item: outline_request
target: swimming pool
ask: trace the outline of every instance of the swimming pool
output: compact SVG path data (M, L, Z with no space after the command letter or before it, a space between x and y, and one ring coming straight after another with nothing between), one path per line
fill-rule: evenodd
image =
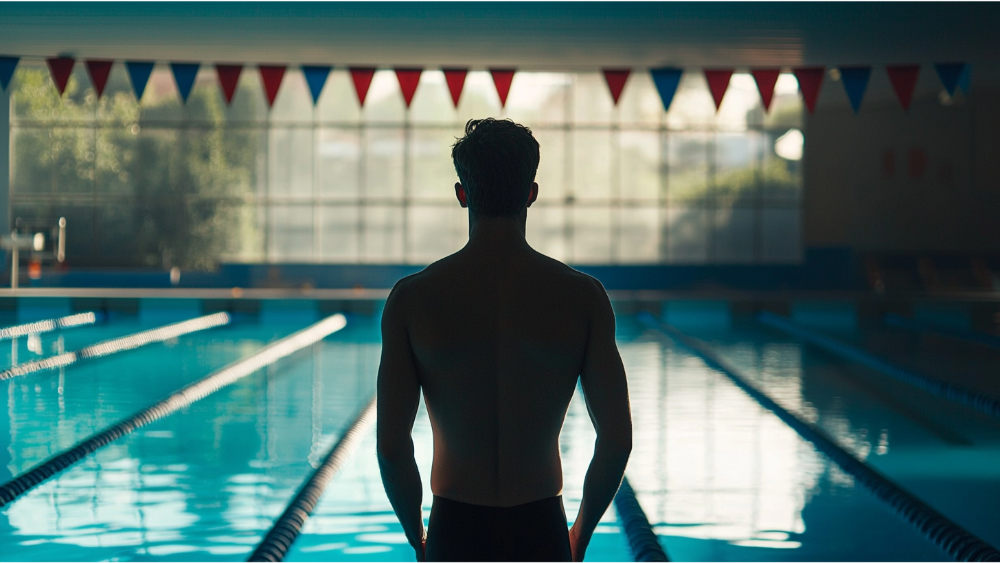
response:
M7 560L244 560L373 393L380 348L377 316L351 315L345 328L313 345L114 442L3 507L0 530ZM867 492L794 431L700 359L625 313L618 316L618 340L629 378L635 430L634 451L626 474L666 552L675 560L939 560L948 556ZM992 470L1000 459L1000 422L908 386L749 319L681 326L683 331L706 342L786 408L826 430L838 443L973 533L1000 546L1000 477ZM0 479L4 482L62 450L196 380L314 322L294 315L274 321L250 317L143 347L6 380L7 412L0 419ZM406 560L412 557L382 489L375 458L374 435L370 432L330 485L286 558L290 561L331 560ZM879 326L824 331L926 373L992 388L999 351L956 341ZM0 342L0 369L165 324L113 316L102 323ZM595 436L584 405L577 396L571 405L561 439L568 518L575 517ZM588 553L588 561L629 560L628 544L612 507L605 516ZM430 427L422 409L413 433L429 504Z

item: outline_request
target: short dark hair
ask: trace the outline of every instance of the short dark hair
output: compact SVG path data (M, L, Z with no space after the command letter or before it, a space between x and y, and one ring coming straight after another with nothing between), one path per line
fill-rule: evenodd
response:
M540 158L539 145L529 128L507 119L487 118L467 121L465 135L454 144L452 154L456 172L465 191L469 208L479 216L512 216L518 214L525 206L536 174Z

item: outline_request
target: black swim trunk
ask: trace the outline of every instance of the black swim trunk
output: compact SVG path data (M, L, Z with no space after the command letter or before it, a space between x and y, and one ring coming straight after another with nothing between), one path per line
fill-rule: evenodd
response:
M572 561L566 515L560 495L511 507L495 507L469 504L435 496L428 525L425 553L427 561Z

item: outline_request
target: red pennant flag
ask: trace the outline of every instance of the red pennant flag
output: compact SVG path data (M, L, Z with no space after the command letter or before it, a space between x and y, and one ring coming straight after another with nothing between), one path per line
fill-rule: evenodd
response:
M61 97L65 90L75 62L73 58L69 57L59 57L55 58L48 58L47 62L54 82Z
M351 67L350 72L354 83L360 106L363 106L376 69L373 67Z
M113 62L110 60L87 60L86 65L91 81L100 100L106 85Z
M824 77L825 71L825 67L821 66L815 67L802 67L794 68L793 72L797 79L804 102L810 114L814 112L816 103Z
M721 104L728 87L731 77L734 71L731 69L718 69L716 70L705 70L704 73L708 82L709 88L713 97L717 110L721 107Z
M893 88L904 111L908 111L919 74L920 69L919 65L888 65L886 69Z
M752 69L751 73L757 85L766 112L768 111L773 98L774 89L778 78L780 74L780 69Z
M602 72L609 87L615 106L618 102L628 77L630 73L630 69L606 69Z
M283 78L286 68L284 65L258 65L258 69L262 83L268 102L269 107L272 107L275 100Z
M227 104L231 103L233 97L235 92L242 69L242 65L238 65L216 64L217 75L225 97Z
M464 69L450 68L452 69L442 69L455 107L457 108L467 74L468 70Z
M491 74L501 102L501 107L505 107L506 101L515 71L515 69L490 69Z
M417 87L418 87L422 69L418 68L397 68L395 71L407 108L409 108Z

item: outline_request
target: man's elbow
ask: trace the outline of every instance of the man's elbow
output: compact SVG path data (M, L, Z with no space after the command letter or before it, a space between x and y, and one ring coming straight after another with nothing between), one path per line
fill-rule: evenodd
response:
M380 437L377 441L377 456L380 466L393 465L397 465L413 458L413 449L411 440L391 440Z
M611 458L627 461L630 456L632 449L632 435L631 428L619 432L609 433L599 437L599 441L600 445Z

